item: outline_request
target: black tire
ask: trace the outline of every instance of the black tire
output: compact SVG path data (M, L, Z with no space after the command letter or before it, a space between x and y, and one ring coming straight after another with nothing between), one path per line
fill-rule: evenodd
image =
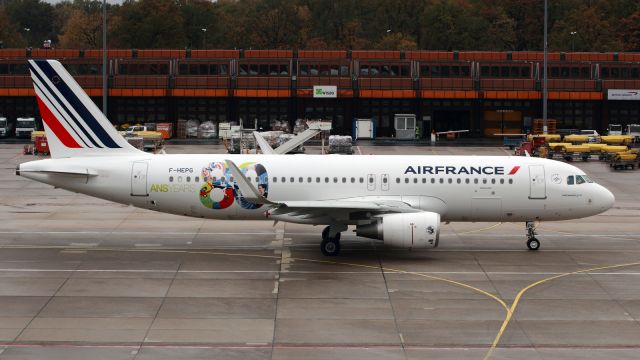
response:
M539 249L540 245L540 244L539 240L535 238L532 238L527 241L527 248L528 246L529 250L536 251Z
M327 226L323 229L322 234L322 238L323 240L328 239L329 235L330 228L331 227Z
M339 255L341 246L340 245L340 233L338 233L335 238L331 239L324 239L321 243L321 251L324 256L335 256Z

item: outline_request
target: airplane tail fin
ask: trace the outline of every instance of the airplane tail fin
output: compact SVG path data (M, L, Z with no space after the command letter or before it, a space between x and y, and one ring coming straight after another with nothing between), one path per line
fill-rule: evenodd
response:
M137 149L130 145L115 129L111 123L61 64L55 60L29 60L29 65L39 108L52 157L55 158L85 156L126 155L141 153Z

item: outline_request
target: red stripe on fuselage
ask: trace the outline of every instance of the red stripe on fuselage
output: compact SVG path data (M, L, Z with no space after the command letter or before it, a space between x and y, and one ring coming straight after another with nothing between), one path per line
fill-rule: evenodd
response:
M69 148L81 148L82 146L78 144L68 131L64 127L60 122L44 103L38 96L36 96L38 103L41 115L43 120L47 125L53 132L56 137L61 141L63 145Z
M520 166L514 166L511 170L509 174L507 175L513 175L519 170Z

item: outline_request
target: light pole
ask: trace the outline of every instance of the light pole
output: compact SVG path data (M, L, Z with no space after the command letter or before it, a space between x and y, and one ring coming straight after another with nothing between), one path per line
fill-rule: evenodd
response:
M27 27L25 27L23 28L26 33L27 43L27 49L29 46L29 33L31 29Z
M571 31L570 33L572 48L572 52L576 51L575 50L575 36L577 33L577 31Z
M106 0L103 0L102 3L102 48L102 61L103 59L102 70L103 81L102 88L102 110L105 117L107 117L107 108L108 88L107 65L107 33L106 10Z
M202 49L205 49L206 37L207 28L201 28L201 29L203 32Z
M548 129L547 108L548 95L547 80L548 47L547 32L548 6L548 0L544 0L544 25L543 64L543 134L547 134Z

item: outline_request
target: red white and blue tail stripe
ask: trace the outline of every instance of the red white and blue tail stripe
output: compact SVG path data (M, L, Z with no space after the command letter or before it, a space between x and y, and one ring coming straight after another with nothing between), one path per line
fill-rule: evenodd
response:
M28 60L37 100L51 151L52 157L63 157L127 154L139 152L134 148L121 136L117 132L110 122L60 63L54 60Z

